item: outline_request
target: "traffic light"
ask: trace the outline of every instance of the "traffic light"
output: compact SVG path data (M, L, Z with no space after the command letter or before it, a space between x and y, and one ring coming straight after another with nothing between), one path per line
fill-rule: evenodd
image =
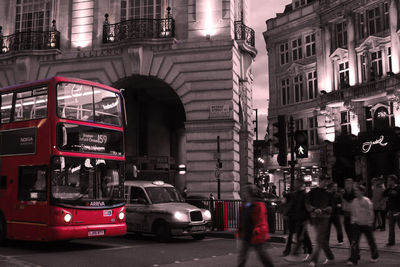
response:
M294 137L295 141L295 148L296 158L308 158L308 132L305 130L297 130L295 133Z
M274 123L272 125L278 129L272 134L278 139L278 142L273 145L278 148L279 152L278 153L277 161L280 166L286 166L287 164L287 143L286 116L284 115L279 115L278 117L278 121Z

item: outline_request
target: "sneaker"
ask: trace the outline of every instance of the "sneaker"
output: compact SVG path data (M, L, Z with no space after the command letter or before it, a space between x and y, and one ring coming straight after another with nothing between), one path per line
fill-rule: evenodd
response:
M371 258L370 261L371 262L375 263L378 262L378 258L375 259Z
M310 260L311 256L311 254L306 254L305 258L303 258L303 262L306 262Z
M343 241L342 242L338 242L338 245L341 246L344 244Z
M351 261L347 261L347 266L355 266L356 264Z
M315 267L316 265L316 263L314 262L310 262L308 266L309 267Z
M332 260L330 260L326 258L322 263L324 265L329 264L333 262L333 258Z

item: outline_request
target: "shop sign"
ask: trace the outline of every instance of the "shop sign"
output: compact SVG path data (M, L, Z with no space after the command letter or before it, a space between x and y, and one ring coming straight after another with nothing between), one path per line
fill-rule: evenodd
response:
M379 137L380 138L373 141L369 141L365 142L362 143L362 147L361 148L363 153L368 153L370 151L371 147L375 145L379 145L383 147L389 144L387 143L389 142L385 142L384 139L384 135L382 135Z

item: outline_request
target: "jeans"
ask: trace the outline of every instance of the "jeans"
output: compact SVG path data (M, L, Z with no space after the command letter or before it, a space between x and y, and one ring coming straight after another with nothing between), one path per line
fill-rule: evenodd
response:
M393 211L389 211L388 214L389 233L389 235L388 244L395 244L395 227L396 221L398 226L400 229L400 215L395 216Z
M359 245L361 234L364 233L366 237L368 244L370 248L371 256L372 259L377 259L379 256L376 243L373 235L373 231L372 227L367 225L362 225L354 224L352 225L353 233L353 239L351 245L351 252L350 261L351 261L356 264L359 258L360 253L359 249Z
M304 251L305 253L310 254L312 253L312 245L307 229L307 222L305 221L301 222L297 222L296 225L296 231L295 229L296 234L297 242L293 250L293 255L297 255L299 249L301 245L303 245Z
M344 228L349 241L349 244L351 244L352 240L352 231L351 218L351 214L346 212L344 214Z
M374 223L373 228L375 229L379 228L381 229L385 229L386 223L386 211L384 210L374 210ZM377 224L378 221L378 226Z
M287 220L285 217L286 221L288 230L289 231L286 244L285 249L283 253L286 255L287 255L290 253L293 240L293 235L295 234L296 230L296 221L292 219L287 218Z
M341 218L339 214L335 214L331 216L328 234L328 241L329 243L330 233L331 226L332 224L335 226L337 234L337 240L339 243L343 242L343 232L341 222Z
M329 246L328 236L329 232L328 232L330 225L330 218L314 218L313 221L313 225L315 228L317 236L316 245L312 254L311 259L312 262L317 263L318 262L319 254L321 249L323 250L328 260L334 260L334 256Z
M243 240L241 240L241 241L238 258L238 267L246 266L245 265L247 258L249 249L252 247L256 250L257 254L263 265L263 266L268 267L274 267L274 265L270 256L266 250L265 251L265 247L263 243L254 245L247 241Z

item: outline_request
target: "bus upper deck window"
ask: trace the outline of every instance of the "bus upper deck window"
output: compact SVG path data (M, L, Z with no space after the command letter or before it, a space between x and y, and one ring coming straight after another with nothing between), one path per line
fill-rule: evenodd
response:
M2 94L1 97L1 123L6 123L10 122L11 113L12 105L12 98L13 94L11 93L7 94Z

